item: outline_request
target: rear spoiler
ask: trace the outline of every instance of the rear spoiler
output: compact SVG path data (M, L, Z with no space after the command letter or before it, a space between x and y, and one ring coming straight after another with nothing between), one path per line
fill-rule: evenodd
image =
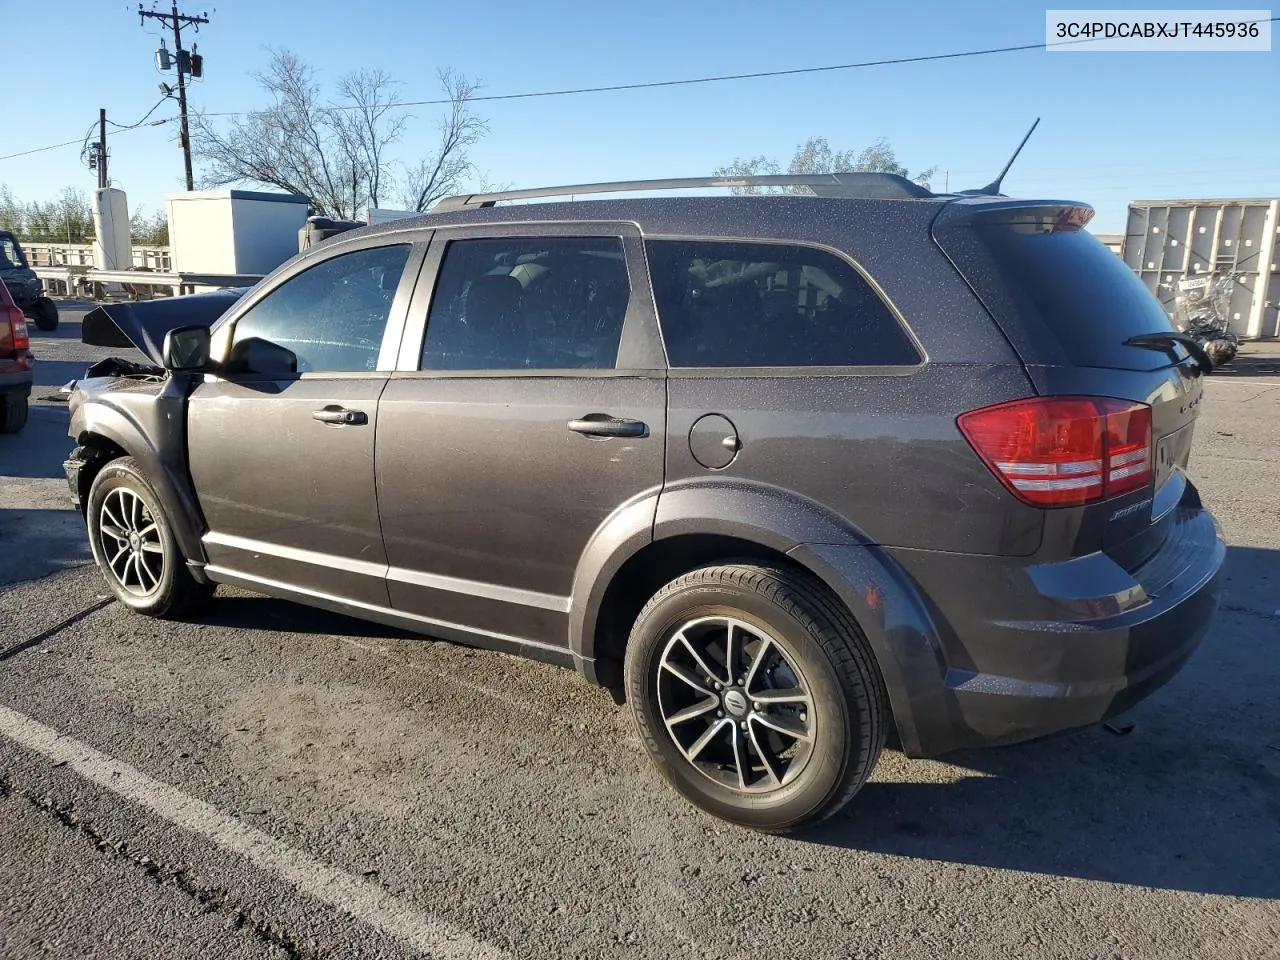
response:
M977 223L1023 225L1047 230L1074 230L1083 228L1093 218L1095 211L1091 205L1078 201L1054 199L1011 199L972 195L959 197L945 205L934 222L935 229Z

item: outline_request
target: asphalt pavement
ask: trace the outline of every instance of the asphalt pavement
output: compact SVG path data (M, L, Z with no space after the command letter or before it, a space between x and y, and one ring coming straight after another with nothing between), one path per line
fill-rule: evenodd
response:
M1095 728L1039 743L914 762L888 750L868 787L835 819L799 837L763 837L701 815L665 786L644 756L626 711L568 671L439 642L222 587L209 612L189 624L146 621L109 602L60 476L68 414L56 388L108 352L78 343L80 311L67 304L56 336L33 331L39 385L28 429L0 440L0 957L214 958L483 957L1001 958L1006 957L1280 957L1280 426L1280 364L1253 350L1235 372L1210 379L1190 470L1231 543L1225 604L1204 646L1174 681L1129 714L1132 730Z

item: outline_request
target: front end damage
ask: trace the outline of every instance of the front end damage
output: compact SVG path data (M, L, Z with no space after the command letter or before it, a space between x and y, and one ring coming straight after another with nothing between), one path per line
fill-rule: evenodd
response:
M106 304L85 315L81 339L89 345L131 347L141 351L141 358L111 357L89 366L84 377L65 385L70 415L69 434L75 445L63 466L73 502L83 511L92 483L103 465L120 457L132 457L158 496L180 549L199 579L204 556L200 539L205 525L189 477L186 461L186 400L196 380L189 375L168 373L163 366L163 343L167 332L178 327L213 323L246 292L242 289L160 300Z

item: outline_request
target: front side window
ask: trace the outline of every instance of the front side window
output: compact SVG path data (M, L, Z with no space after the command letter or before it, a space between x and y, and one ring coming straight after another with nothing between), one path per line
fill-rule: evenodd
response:
M828 251L787 244L663 240L646 243L661 326L670 365L674 367L760 367L913 365L920 362L919 352L883 300L852 265Z
M458 240L448 243L431 303L421 364L423 370L506 370L613 369L631 291L620 237L536 237Z
M0 240L0 269L9 269L26 266L25 260L18 246L12 238L3 236Z
M236 321L232 344L258 337L295 352L298 372L375 372L393 298L411 249L408 243L355 251L328 259L286 281L259 301Z

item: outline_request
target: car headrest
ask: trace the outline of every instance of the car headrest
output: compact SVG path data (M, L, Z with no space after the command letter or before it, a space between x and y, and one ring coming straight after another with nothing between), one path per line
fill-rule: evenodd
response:
M472 281L466 295L465 314L470 325L485 326L509 318L519 309L523 288L517 279L508 275L487 275Z

